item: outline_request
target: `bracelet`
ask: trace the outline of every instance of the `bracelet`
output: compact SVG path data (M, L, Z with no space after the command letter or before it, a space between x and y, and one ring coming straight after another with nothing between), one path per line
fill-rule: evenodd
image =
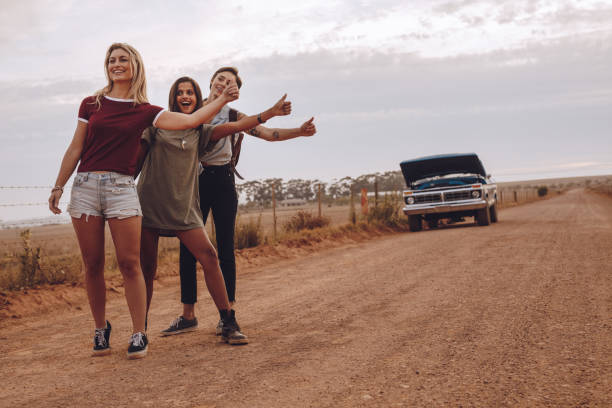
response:
M262 119L261 114L260 112L257 116L257 119L260 124L262 124L266 122Z
M60 191L63 193L64 189L63 186L56 186L51 189L51 191L52 193L59 190Z

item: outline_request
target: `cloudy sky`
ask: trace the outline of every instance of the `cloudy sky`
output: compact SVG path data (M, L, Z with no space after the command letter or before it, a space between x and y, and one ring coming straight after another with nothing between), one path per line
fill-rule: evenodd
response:
M269 121L270 126L292 127L315 115L319 134L282 143L270 143L248 137L238 170L250 180L270 177L331 179L397 169L400 161L426 155L455 152L478 152L486 168L499 181L612 173L612 1L548 0L335 1L303 0L299 2L273 1L130 1L114 7L103 1L24 0L4 3L0 12L0 43L3 64L0 73L0 203L20 202L16 192L1 187L53 185L63 154L73 135L80 100L105 85L103 62L105 51L112 42L126 42L138 48L146 63L150 103L165 106L170 85L180 75L191 75L206 86L212 72L221 65L237 65L244 80L240 100L232 105L247 114L264 110L286 91L295 108L292 117ZM14 218L18 209L0 206L0 218ZM28 201L47 201L46 189Z

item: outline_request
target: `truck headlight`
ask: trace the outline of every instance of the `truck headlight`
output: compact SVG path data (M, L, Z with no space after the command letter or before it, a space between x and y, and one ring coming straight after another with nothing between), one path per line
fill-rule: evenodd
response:
M415 200L414 197L410 196L406 198L406 203L410 205L410 204L414 204Z
M481 194L479 190L473 190L471 194L474 199L479 198Z

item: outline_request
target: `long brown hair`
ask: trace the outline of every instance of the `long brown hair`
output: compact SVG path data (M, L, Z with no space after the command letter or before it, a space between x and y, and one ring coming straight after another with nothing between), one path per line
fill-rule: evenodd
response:
M132 73L132 78L128 96L130 99L134 99L134 104L148 103L146 84L146 78L144 66L142 58L138 51L127 43L113 43L107 50L104 62L105 75L108 81L105 87L95 92L96 100L96 104L99 108L101 98L112 90L113 86L113 83L109 76L108 70L108 66L111 54L116 49L121 49L125 51L129 54Z
M175 112L180 112L180 108L176 100L176 96L178 91L178 87L180 83L188 82L192 85L195 93L196 99L196 103L194 111L202 107L202 93L198 83L192 78L187 76L184 76L179 78L175 81L171 87L169 94L169 98L168 107L170 111Z

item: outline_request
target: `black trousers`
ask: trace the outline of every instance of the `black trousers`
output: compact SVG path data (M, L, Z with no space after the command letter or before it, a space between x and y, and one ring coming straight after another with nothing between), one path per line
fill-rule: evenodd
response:
M229 164L221 166L207 166L199 177L199 185L200 205L205 225L211 208L215 227L218 255L221 269L224 279L228 297L230 302L235 302L236 274L236 268L234 252L234 235L238 201L235 183L234 175ZM197 298L196 259L182 243L180 249L180 268L181 302L185 304L196 304Z

